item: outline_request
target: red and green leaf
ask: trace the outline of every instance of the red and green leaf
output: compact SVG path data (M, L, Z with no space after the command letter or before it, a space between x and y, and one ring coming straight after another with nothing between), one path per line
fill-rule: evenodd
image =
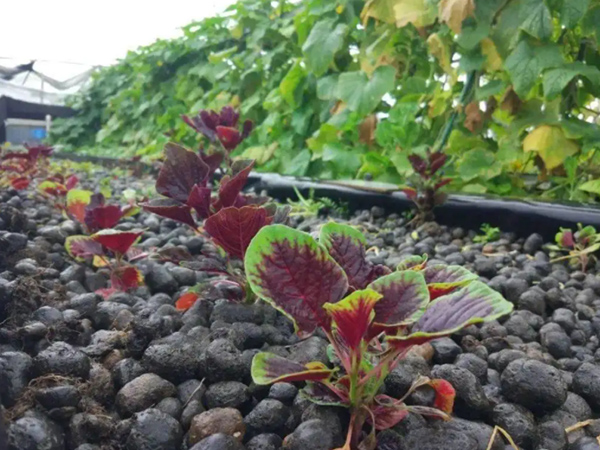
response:
M369 289L355 291L337 303L327 303L322 306L330 316L333 322L333 328L337 337L341 340L344 345L350 349L356 351L360 348L375 314L373 309L382 296L373 290Z
M366 241L362 233L351 226L330 222L322 227L319 237L319 242L326 247L329 253L333 258L342 268L347 275L350 286L354 289L363 289L377 277L390 272L387 267L379 265L377 266L366 259Z
M422 273L411 270L407 270L393 273L382 277L367 286L382 295L382 297L375 306L375 317L374 321L378 326L387 327L395 327L409 325L419 319L423 314L430 300L429 293Z
M312 362L305 364L298 363L289 359L270 353L262 352L255 355L252 362L251 371L252 378L255 383L259 385L265 385L277 382L314 381L324 381L329 379L335 370L329 368L320 362Z
M161 199L153 199L149 202L141 203L140 206L145 210L165 218L171 219L189 226L196 229L196 223L191 214L191 207L180 203L174 200L167 198L163 198Z
M417 255L412 255L407 257L400 261L396 268L399 271L408 270L412 270L419 271L424 269L427 263L428 258L427 253L421 256Z
M296 330L303 334L310 334L319 326L329 331L331 321L329 316L323 308L324 303L335 303L343 298L348 289L348 280L342 269L328 253L326 249L315 241L310 235L282 225L272 225L263 228L254 238L247 250L245 260L245 269L250 286L257 295L281 311L294 321Z
M204 185L210 170L208 166L203 162L197 154L186 149L174 143L168 143L165 147L165 154L166 158L160 171L156 183L156 190L160 194L182 203L186 202L195 184Z
M99 243L104 247L118 255L125 255L129 249L143 233L142 231L122 231L110 229L109 229L99 231L91 236L93 240Z
M257 234L259 230L270 222L265 209L261 207L251 206L246 206L241 208L231 207L220 210L217 214L213 215L206 220L204 224L204 229L218 245L231 255L238 258L243 259L247 249L253 237Z
M479 281L474 281L469 284L431 302L424 313L414 325L409 335L387 336L387 341L398 347L407 347L421 344L436 338L449 335L469 325L495 320L511 312L513 308L513 304L504 299L501 294Z
M316 404L323 406L349 407L349 394L347 389L345 386L334 383L327 383L327 385L320 382L315 382L307 381L305 387L300 391L300 395L305 398Z
M111 273L110 279L111 281L111 287L119 291L126 292L144 284L144 278L141 272L133 266L121 266L114 269Z
M461 266L453 265L436 264L424 268L422 272L425 278L430 294L430 299L433 300L452 291L457 288L468 284L474 280L478 279L478 276Z
M38 185L38 190L44 194L56 197L61 197L67 194L68 190L66 186L61 183L54 181L46 180Z
M81 235L74 235L66 238L65 244L65 248L68 254L73 258L80 261L84 259L103 255L104 253L102 245L97 242L89 236Z
M18 190L22 190L26 189L29 185L31 180L27 177L19 177L11 180L11 185L14 189Z
M429 385L433 387L435 391L434 407L448 414L452 413L454 402L456 396L456 392L454 388L451 383L446 380L442 379L434 379L429 381Z
M387 395L382 394L375 397L375 404L370 408L372 415L367 416L367 422L374 426L376 430L380 431L393 427L405 418L409 413L405 405L397 400Z
M71 218L76 220L83 225L85 222L85 212L86 208L91 201L92 195L92 191L73 189L68 191L66 201L67 215Z
M195 292L189 291L191 292L187 292L179 297L175 304L177 310L185 311L191 308L196 302L199 298L199 295Z

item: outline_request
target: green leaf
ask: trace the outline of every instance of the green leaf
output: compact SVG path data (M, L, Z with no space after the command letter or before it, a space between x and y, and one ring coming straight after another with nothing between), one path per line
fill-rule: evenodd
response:
M309 166L311 158L311 152L307 149L303 149L292 158L287 157L282 157L282 169L283 174L287 175L296 176L305 176Z
M317 97L321 100L331 100L335 99L335 90L337 85L338 79L338 75L334 74L319 79L317 83Z
M574 62L557 68L546 71L543 78L544 96L548 99L552 99L559 95L561 92L573 78L579 75L586 77L591 82L595 85L600 85L600 70L596 67L585 64L581 62Z
M469 181L479 177L486 179L493 178L501 173L501 166L497 161L495 155L491 151L483 149L474 149L465 153L459 162L458 169L458 173L464 181Z
M581 28L585 36L595 35L597 44L600 44L600 4L597 4L590 8L582 19Z
M312 29L302 48L308 69L317 76L321 76L326 72L333 60L336 52L341 50L348 27L344 24L336 24L335 20L328 19L317 22Z
M383 96L394 88L396 71L393 66L379 66L373 73L371 80L363 71L355 72L348 72L340 74L336 92L337 98L347 103L348 107L362 116L369 114L378 106Z
M279 88L282 96L289 106L296 107L299 103L303 86L303 82L306 77L306 73L299 60L297 60L282 80Z
M589 6L590 0L563 0L563 2L560 11L561 24L567 28L571 28L575 26L584 16Z
M323 161L333 162L335 169L335 173L339 176L354 176L362 164L361 159L361 150L354 148L349 148L338 142L324 144L322 157Z
M497 95L505 89L506 83L502 80L492 80L483 86L477 87L476 92L476 99L480 101L486 99L491 96Z
M505 66L512 80L515 92L521 97L525 97L534 85L543 70L562 65L564 62L559 49L555 44L531 45L528 40L522 40L505 61Z
M600 195L600 179L596 179L594 180L590 180L585 182L579 186L578 187L579 190L587 192L598 195Z
M519 14L521 21L520 28L534 37L541 39L548 39L552 34L552 19L550 11L543 0L521 0ZM569 2L572 0L567 0L565 1Z

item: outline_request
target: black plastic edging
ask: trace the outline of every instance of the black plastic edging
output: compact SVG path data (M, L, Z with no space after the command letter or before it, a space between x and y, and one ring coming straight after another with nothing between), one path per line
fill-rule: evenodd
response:
M468 229L478 229L484 222L497 227L504 231L512 231L523 237L536 233L541 234L545 240L553 240L560 227L576 228L577 224L592 225L600 229L600 209L592 206L572 205L561 203L546 203L538 201L499 199L480 196L458 194L449 196L446 202L435 209L435 217L439 223L451 226L458 226ZM312 189L317 197L328 197L334 200L347 202L351 210L368 209L374 206L381 206L389 213L401 213L412 208L412 203L403 192L383 193L370 191L344 186L272 174L257 174L252 175L251 185L256 191L264 190L271 196L279 200L295 197L294 186L305 196Z
M488 223L505 231L515 232L519 236L525 237L533 233L540 233L548 242L553 240L560 227L575 228L577 224L592 225L600 230L600 208L588 205L558 203L524 200L502 199L470 195L451 194L445 203L435 209L436 220L442 224L478 230L483 223ZM401 213L412 209L412 202L401 192L377 192L377 185L365 182L366 189L360 189L342 185L302 178L297 178L275 174L254 172L250 175L247 187L259 191L264 191L277 200L284 201L289 198L296 199L294 187L306 196L312 189L317 197L326 197L347 203L351 211L379 206L385 209L387 213ZM143 163L110 158L86 156L67 153L61 153L59 158L93 162L109 166L122 166L127 163L152 167Z

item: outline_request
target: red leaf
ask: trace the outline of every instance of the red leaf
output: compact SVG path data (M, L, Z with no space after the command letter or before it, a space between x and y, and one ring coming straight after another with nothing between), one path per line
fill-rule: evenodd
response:
M206 187L202 187L198 185L195 185L192 190L187 201L187 205L194 208L199 218L204 219L210 217L211 213L210 207L211 205L211 189Z
M111 251L117 254L124 255L137 239L142 235L143 231L121 231L110 229L106 229L98 232L91 236L96 242L98 242Z
M269 223L266 210L261 207L251 206L247 206L242 208L231 207L220 210L217 214L213 215L207 219L204 225L205 230L217 244L231 255L240 258L244 257L246 250L252 239L261 228Z
M254 165L254 160L248 161L248 160L235 163L240 166L239 170L234 172L234 177L225 176L221 181L219 189L219 204L217 209L233 206L241 191L245 185L248 177Z
M122 217L122 212L119 206L111 205L92 207L91 202L85 210L84 223L92 233L93 232L101 229L105 229L114 227Z
M332 257L342 268L347 275L350 286L354 289L363 289L378 276L385 275L391 271L385 266L376 266L367 260L365 246L366 241L363 235L357 230L347 225L330 222L324 226L321 230L319 238L319 242L325 246Z
M108 299L109 297L118 292L120 292L116 289L111 287L112 288L105 288L96 290L95 293L99 294L100 295L104 298L104 300Z
M372 412L375 419L375 428L380 431L393 427L407 416L409 412L404 405L393 398L383 394L376 396L375 401L377 402L371 409ZM367 421L372 424L372 418L369 414Z
M161 168L156 183L156 189L158 193L178 201L182 203L186 202L194 185L204 185L207 176L209 172L209 167L200 159L198 155L178 145L169 142L165 147L165 151L166 159Z
M212 155L207 155L201 152L200 157L204 163L208 166L210 170L209 173L212 175L218 169L222 162L224 158L224 154L220 152L216 152L211 154Z
M66 181L66 189L69 190L73 189L78 183L79 181L78 177L76 175L72 175L68 177Z
M177 310L184 311L189 309L195 304L199 297L198 293L192 292L188 292L180 296L175 305Z
M455 390L451 383L443 379L432 379L429 384L435 389L436 396L434 402L434 407L439 409L449 414L452 412L455 398L456 394Z
M11 185L14 189L18 190L22 190L26 189L29 185L30 184L30 180L28 178L24 177L21 177L11 180Z
M122 266L114 269L111 273L111 288L124 292L137 287L143 285L144 280L143 276L139 270L132 266Z
M405 187L407 188L402 189L402 192L404 192L408 199L412 201L414 201L417 199L418 195L417 191L413 188Z
M356 291L337 303L327 303L323 307L332 318L336 334L347 347L352 350L358 351L362 342L366 335L374 315L373 310L377 302L382 296L376 292L368 289L366 290Z
M235 128L222 126L217 126L216 129L218 138L221 143L226 150L231 151L235 149L239 144L241 142L242 138L239 131Z
M140 206L145 210L163 217L168 218L183 223L192 227L192 228L196 228L196 224L191 214L191 207L180 203L171 199L154 199L149 202L141 203Z
M340 266L331 258L325 248L317 243L310 235L282 225L272 225L260 231L253 239L245 257L245 265L246 275L253 291L261 298L278 308L295 321L297 331L303 335L311 333L320 326L326 330L330 329L331 319L323 308L324 303L335 303L342 299L348 289L347 278Z
M437 190L453 181L452 180L452 178L445 178L440 181L434 186L434 189Z

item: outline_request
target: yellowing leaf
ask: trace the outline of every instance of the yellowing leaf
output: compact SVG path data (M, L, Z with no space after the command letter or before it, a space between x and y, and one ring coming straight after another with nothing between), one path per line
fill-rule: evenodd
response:
M435 11L431 8L429 3L425 0L396 0L394 7L394 14L397 27L403 27L410 23L411 23L416 27L423 27L432 24L435 20Z
M489 38L484 38L481 42L481 52L486 58L485 67L490 71L497 71L502 69L502 60L499 54L493 41Z
M452 68L450 58L450 53L447 45L443 41L440 37L438 33L433 33L435 34L430 35L427 41L431 55L433 55L438 61L440 65L445 72L450 75L452 85L456 82L457 74L456 76L456 71Z
M395 23L397 27L403 27L410 23L417 27L421 27L432 24L436 18L435 10L427 0L368 0L361 13L361 18L365 24L369 17L384 22L392 24Z
M569 156L573 155L578 152L579 148L575 142L566 138L561 128L547 125L541 125L532 131L523 141L523 150L537 152L548 170L555 168L563 164L564 160Z
M461 33L463 20L473 15L475 8L474 0L441 0L439 4L439 18L442 22L446 22L450 29L457 34Z

